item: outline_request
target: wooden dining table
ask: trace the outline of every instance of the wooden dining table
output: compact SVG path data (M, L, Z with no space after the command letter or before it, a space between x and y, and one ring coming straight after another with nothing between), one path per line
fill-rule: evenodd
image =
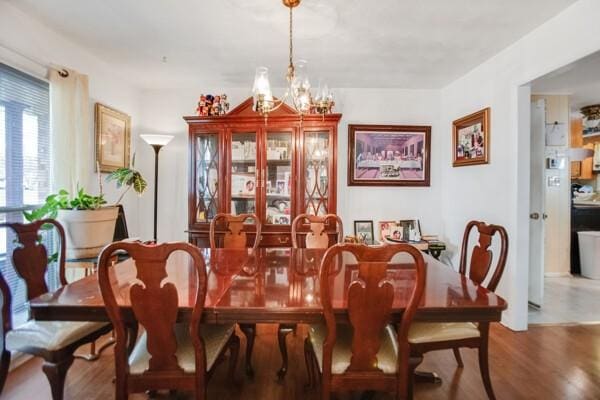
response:
M207 292L203 316L204 323L239 323L243 324L272 323L291 324L324 322L319 294L319 269L325 250L317 249L259 248L255 249L201 249L206 263L207 273ZM499 321L508 304L501 297L479 285L424 252L426 267L426 280L425 291L414 320L432 322L460 322ZM97 274L95 273L32 300L30 304L31 316L37 320L99 321L109 321L98 284ZM166 280L174 283L178 292L178 321L190 319L196 291L195 269L186 253L175 253L168 259ZM394 297L390 322L399 322L410 296L415 278L412 260L406 255L399 255L390 262L387 279L394 284ZM334 274L330 284L333 308L340 322L347 322L347 288L358 275L357 265L352 256L337 257L332 267ZM129 288L136 280L136 266L131 258L112 266L109 274L118 303L127 307L129 303ZM124 317L134 319L130 310Z
M202 249L208 273L207 290L203 319L207 323L247 322L252 323L311 323L323 321L319 295L319 267L325 251L320 249L261 248L257 249ZM499 321L507 305L505 300L428 255L424 254L427 280L424 294L415 319L428 322ZM30 305L32 318L39 320L109 321L101 295L96 273L31 300ZM179 298L179 321L186 321L191 314L196 288L195 271L190 259L183 253L173 253L167 264L168 280L176 285ZM400 256L393 260L388 271L388 278L394 285L395 293L391 316L393 321L399 321L408 300L414 281L414 273L411 269L411 260ZM345 257L333 266L336 273L332 281L332 300L334 309L342 321L346 318L346 288L357 275L356 265L352 257ZM111 267L110 276L119 302L126 305L129 300L129 287L137 278L133 259L127 259Z

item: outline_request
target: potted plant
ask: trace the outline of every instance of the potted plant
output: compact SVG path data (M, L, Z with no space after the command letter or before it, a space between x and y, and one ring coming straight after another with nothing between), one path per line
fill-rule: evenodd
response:
M102 193L96 197L86 192L80 187L72 197L66 190L62 189L57 193L49 195L41 208L28 212L24 212L25 217L29 222L45 218L57 219L65 229L67 253L67 258L74 259L95 257L105 245L112 241L118 210L117 206L104 206L106 202Z
M139 195L145 191L147 184L140 172L130 167L118 169L107 176L106 181L116 181L118 188L126 187L115 205L107 206L102 191L101 181L99 178L100 194L96 196L86 193L83 188L79 188L76 193L72 196L64 189L55 194L48 195L43 206L30 212L25 211L24 216L29 222L45 218L57 219L64 227L66 236L67 258L76 259L96 257L104 246L112 242L118 213L118 205L127 191L132 187Z

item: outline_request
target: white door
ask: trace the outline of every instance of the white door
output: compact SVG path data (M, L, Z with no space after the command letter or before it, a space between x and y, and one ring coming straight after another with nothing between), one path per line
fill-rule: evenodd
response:
M544 180L545 170L545 100L538 100L531 103L531 145L530 149L531 153L530 164L530 231L529 282L529 302L537 306L541 307L543 303L544 275L544 234L545 200L545 184Z

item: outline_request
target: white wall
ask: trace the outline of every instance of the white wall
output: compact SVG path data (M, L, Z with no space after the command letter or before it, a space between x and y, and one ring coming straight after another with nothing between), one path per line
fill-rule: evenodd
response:
M600 24L596 23L600 12L600 2L596 0L581 0L442 90L442 124L447 134L442 136L443 157L442 172L443 201L442 210L446 237L453 246L460 243L463 227L468 219L477 218L504 225L508 231L510 239L510 247L507 270L498 292L509 300L509 310L504 315L503 321L514 329L527 329L528 266L529 160L529 105L528 88L520 89L521 85L600 49ZM491 156L489 165L455 168L451 167L450 153L451 143L450 131L452 120L486 107L491 106Z
M336 92L337 107L343 114L338 133L338 214L344 219L346 234L353 233L353 220L365 219L380 220L410 218L420 218L423 232L442 234L440 207L441 200L440 163L441 141L439 128L440 102L439 91L429 90L341 89ZM347 187L347 144L349 123L432 125L432 137L431 188ZM159 178L159 216L158 227L160 240L186 240L187 218L187 125L181 116L194 114L197 99L202 90L156 90L143 92L142 119L144 123L141 133L167 133L177 136L172 142L161 150ZM149 147L138 144L138 155L146 175L150 175L153 167L153 152ZM232 108L251 95L249 88L220 90L228 94ZM152 221L149 217L141 222L141 231L144 236L151 235ZM144 202L142 208L144 215L151 215L152 203ZM216 93L208 88L203 92Z
M47 69L21 56L25 56L43 64L56 64L72 69L89 76L90 110L90 135L94 138L94 103L99 102L127 113L132 117L132 136L137 136L140 119L140 99L138 90L114 73L115 69L108 63L97 58L85 48L79 46L66 37L59 34L5 2L0 2L0 61L44 79ZM139 234L138 224L139 216L138 207L140 200L133 193L126 195L123 202L126 212L128 226L131 237ZM104 184L104 190L108 203L118 200L118 192L113 184ZM98 192L97 179L94 175L89 177L89 181L84 184L89 191L94 193ZM95 160L93 141L89 150ZM152 197L146 194L146 198Z

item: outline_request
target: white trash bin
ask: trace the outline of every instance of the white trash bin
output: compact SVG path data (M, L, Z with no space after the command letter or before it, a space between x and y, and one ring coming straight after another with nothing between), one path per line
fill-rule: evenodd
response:
M587 278L600 280L600 231L581 231L578 232L581 275Z

